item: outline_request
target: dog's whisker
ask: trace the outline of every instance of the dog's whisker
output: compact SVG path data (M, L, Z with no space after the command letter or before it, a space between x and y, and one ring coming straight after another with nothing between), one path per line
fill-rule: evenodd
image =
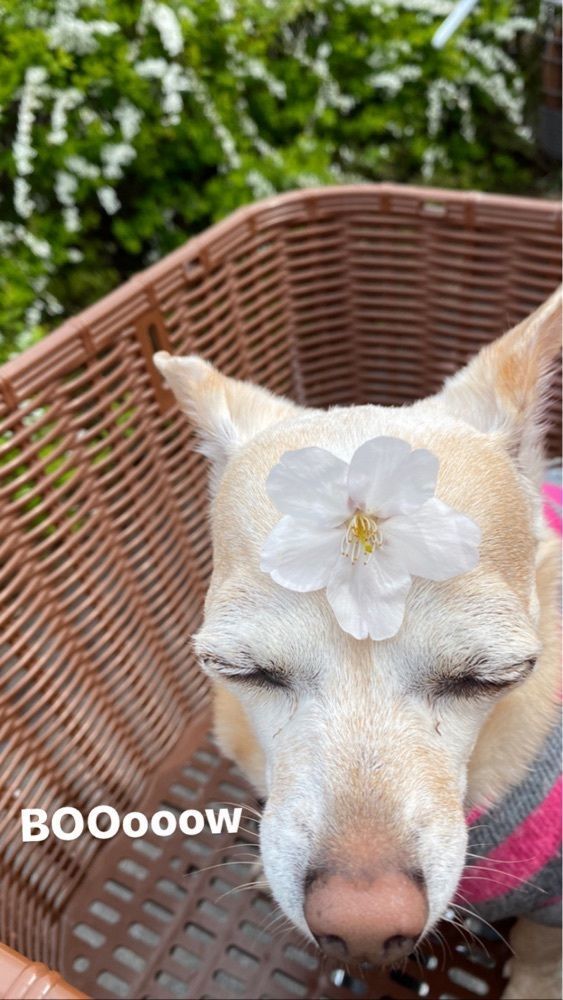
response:
M283 912L280 907L272 897L272 908L268 910L265 914L263 914L261 919L256 921L257 925L262 932L268 934L270 924L277 919L280 919Z
M501 875L505 878L511 878L515 880L513 886L508 886L499 878L494 878L490 877L489 873L485 875L471 875L472 881L490 882L500 886L504 886L506 890L513 890L520 886L528 886L543 895L548 891L537 884L530 881L520 879L515 875L505 872L496 872L496 874Z
M280 944L288 938L293 929L293 925L285 917L285 921L281 921L270 930L273 940Z
M218 850L231 851L244 849L252 851L258 856L259 852L259 844L255 842L242 842L229 845L226 847L216 849Z
M502 886L506 889L516 889L517 887L526 885L543 894L547 891L535 883L528 880L519 878L518 876L512 873L500 870L487 868L487 874L483 875L471 874L469 877L474 881L490 882ZM492 878L491 875L495 874L503 876L503 878L510 878L515 880L515 884L509 887L499 879Z
M211 871L220 868L237 866L242 865L254 865L256 861L244 860L237 860L227 861L200 868L195 868L191 871L185 873L184 876L186 878Z
M259 835L258 831L254 831L246 827L240 826L239 825L239 830L243 832L252 837L257 837L258 839Z
M277 922L281 922L282 920L287 919L285 914L279 905L276 904L275 908L272 914L270 914L271 919L266 923L264 924L263 929L266 931L270 931Z
M491 924L484 918L480 915L475 913L469 907L464 907L457 903L451 903L452 908L465 912L470 916L477 919L486 926L505 944L513 955L514 951L507 939Z
M260 821L262 818L262 813L249 804L227 800L220 800L220 805L229 806L236 808L240 808L243 810L248 810L250 816L248 817Z
M484 941L462 918L462 917L454 912L453 918L445 918L448 922L454 926L461 935L469 948L477 946L489 954L487 947Z
M285 914L277 904L273 913L274 914L266 915L266 920L263 923L261 928L264 933L274 935L274 931L278 926L282 926L283 922L288 920ZM268 916L270 916L270 920L267 920Z
M216 848L212 848L209 852L210 855L219 853L223 853L223 855L227 855L234 851L239 851L243 849L255 852L256 857L259 857L259 845L255 843L248 843L242 842L240 843L224 844Z
M236 855L233 859L228 858L225 860L230 860L234 864L243 863L241 862L255 864L257 868L262 867L260 863L259 856L252 853L253 852L247 852L249 853L241 854Z
M489 952L485 944L479 936L468 926L464 922L461 918L454 915L454 919L445 918L448 923L455 927L462 937L467 947L471 949L475 947L476 943L488 956Z
M443 963L447 962L448 958L449 947L444 935L438 928L435 928L429 936L430 943L435 938L437 943L440 947L442 952L442 961Z
M410 957L413 958L420 972L422 973L425 971L424 964L422 960L422 951L420 945L415 945Z
M530 858L514 859L515 860L509 859L504 860L502 859L497 859L496 862L498 864L517 864L537 862L539 858L535 857ZM471 852L467 852L466 856L485 861L489 861L487 855L483 855L477 854Z
M309 953L313 953L317 955L322 955L322 954L309 938L304 934L302 930L291 923L289 920L289 929L296 937L301 947Z
M233 859L243 856L247 856L250 858L254 858L257 862L260 857L259 851L255 850L255 845L241 844L228 849L229 850L223 852L225 859L229 857L236 846L237 850L233 855Z
M220 895L216 901L217 903L232 894L253 889L257 890L269 888L269 883L266 881L252 881L244 884L234 886Z
M278 934L278 930L281 930L283 936L278 936L277 940L280 944L284 944L293 932L294 928L291 921L287 920L287 927L284 928L283 925L280 929L276 929L276 934Z

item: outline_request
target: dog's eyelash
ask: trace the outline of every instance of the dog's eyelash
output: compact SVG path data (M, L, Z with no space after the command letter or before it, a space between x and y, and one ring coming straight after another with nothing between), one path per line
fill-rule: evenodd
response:
M224 677L231 680L265 688L275 688L289 690L291 686L287 676L278 670L255 666L251 669L246 670L238 668L227 662L216 658L206 657L202 659L203 666L207 669L214 669Z
M480 678L470 675L460 675L440 678L434 685L433 692L436 697L465 698L472 697L489 696L507 688L514 682L499 681L489 678Z
M242 672L228 673L227 676L234 681L240 681L262 687L288 690L290 686L287 678L282 675L270 670L260 668L255 670L247 672Z
M470 673L454 676L444 676L437 679L433 686L433 692L436 697L464 698L479 697L489 697L508 689L525 679L533 669L536 661L534 657L514 666L508 675L496 677L481 677Z

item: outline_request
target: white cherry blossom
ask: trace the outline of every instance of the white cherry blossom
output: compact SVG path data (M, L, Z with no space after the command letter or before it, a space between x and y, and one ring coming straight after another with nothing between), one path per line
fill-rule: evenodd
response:
M426 449L412 449L405 440L384 436L368 440L357 449L349 464L322 448L312 447L286 452L270 473L265 486L269 497L283 515L262 546L260 567L278 584L293 591L304 592L326 589L326 597L342 629L358 639L384 640L396 634L402 625L407 595L415 576L439 582L467 572L479 563L480 530L473 520L434 497L439 465L438 458Z

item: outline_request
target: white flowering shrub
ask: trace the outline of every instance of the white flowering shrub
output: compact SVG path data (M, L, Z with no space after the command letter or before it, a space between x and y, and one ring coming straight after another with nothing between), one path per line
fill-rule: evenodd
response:
M19 348L169 250L239 204L289 188L358 179L390 179L507 191L532 191L545 171L538 160L526 114L530 56L522 57L519 39L536 31L537 0L484 0L442 51L431 48L432 33L453 6L453 0L45 0L4 0L0 22L0 358Z

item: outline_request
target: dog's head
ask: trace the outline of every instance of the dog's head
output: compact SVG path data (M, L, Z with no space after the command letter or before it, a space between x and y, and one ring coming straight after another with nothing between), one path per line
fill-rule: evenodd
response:
M541 650L535 562L541 522L537 487L541 469L541 397L544 380L559 346L559 298L555 296L534 315L484 350L437 395L404 408L361 406L324 411L303 409L262 389L223 376L202 359L156 355L156 363L199 432L212 472L211 527L215 565L205 607L205 622L195 640L198 657L216 684L216 731L223 749L235 758L267 801L261 827L262 862L274 896L289 918L328 951L353 959L386 962L401 956L438 920L454 894L465 860L468 765L480 732L500 700L531 673ZM323 591L301 594L279 587L260 567L260 549L279 516L264 487L271 469L286 451L317 445L348 461L360 444L378 435L389 435L430 450L441 460L437 496L478 523L482 536L478 567L445 583L414 580L400 632L386 641L357 640L340 629Z

